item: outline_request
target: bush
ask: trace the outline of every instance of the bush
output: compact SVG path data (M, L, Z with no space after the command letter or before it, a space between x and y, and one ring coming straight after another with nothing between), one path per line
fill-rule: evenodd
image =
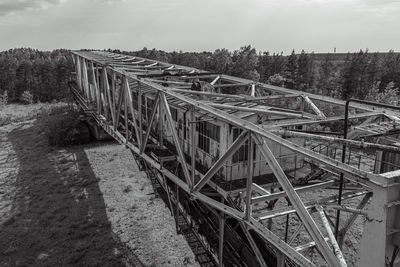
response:
M4 115L5 116L1 115L0 116L0 126L3 126L11 123L12 121L12 116L8 114Z
M33 95L28 91L24 91L21 96L20 98L20 102L22 102L24 104L32 104L33 102Z
M4 107L4 106L8 104L8 94L6 89L3 94L4 95L0 95L0 109L1 111Z
M79 111L71 107L63 107L56 110L52 110L50 114L43 114L41 119L43 120L46 125L46 134L51 145L60 146L66 146L81 143L86 143L90 141L89 131L86 125L80 120L80 116Z

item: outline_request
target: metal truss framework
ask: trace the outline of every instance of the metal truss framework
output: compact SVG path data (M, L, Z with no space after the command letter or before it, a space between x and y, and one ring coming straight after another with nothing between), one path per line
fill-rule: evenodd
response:
M260 250L249 231L262 237L277 257L277 265L284 266L292 263L302 266L316 266L304 253L309 248L315 248L329 266L347 266L340 248L346 233L359 215L368 217L361 246L359 266L383 266L394 250L398 241L395 216L399 199L399 185L400 169L380 174L371 172L309 148L297 145L286 137L301 138L326 144L347 145L353 148L399 153L400 148L394 145L352 140L329 136L325 133L315 133L296 131L293 126L318 125L343 120L344 101L256 82L244 79L137 57L101 51L73 51L78 88L73 89L73 94L82 108L91 114L106 132L137 154L151 166L159 171L161 186L166 187L161 177L166 178L192 197L206 204L221 214L220 229L224 229L225 218L234 218L238 220L261 266L267 266ZM195 153L195 132L196 114L200 114L204 120L214 120L223 122L241 129L241 133L219 157L204 175L196 170ZM275 183L269 188L253 181L253 158L249 157L245 187L234 191L225 189L212 179L224 165L247 142L248 155L253 155L253 149L257 147L274 174ZM297 185L270 147L271 143L278 144L303 157L305 162L324 173L323 177L311 184ZM154 140L151 130L156 120L166 115L167 125L158 124L158 128L170 127L175 151L182 170L181 176L163 167L163 163L150 156L146 149L153 145L162 146L163 140ZM395 111L354 103L350 106L356 111L348 118L359 121L359 127L377 120L396 124L400 119ZM352 185L341 198L363 197L356 206L337 205L338 196L320 196L311 201L304 201L300 194L326 188L335 188L342 173L346 182ZM192 123L189 128L189 142L191 146L191 160L186 158L172 115L170 105L177 105L188 111ZM295 214L301 223L290 238L282 238L263 222L282 216L289 218L289 214ZM337 239L332 231L333 223L325 210L329 208L348 212L352 215L339 230ZM154 99L149 116L144 119L142 100L144 95L152 95ZM213 87L213 91L192 91L193 81L205 81ZM287 200L288 206L281 208L267 207L259 208L258 204L275 202L280 199ZM309 236L310 242L294 246L293 242L301 231ZM244 203L242 208L229 204L240 190ZM226 88L242 87L247 94L234 95L225 93ZM205 187L211 187L221 195L221 200L206 194ZM222 267L223 239L223 230L220 236L219 262ZM247 118L254 115L264 118L256 123ZM339 112L332 115L326 110L328 106ZM373 207L368 211L363 209L369 200ZM137 95L133 95L132 86L137 89ZM317 223L314 215L318 215L321 223ZM295 102L300 104L293 108Z

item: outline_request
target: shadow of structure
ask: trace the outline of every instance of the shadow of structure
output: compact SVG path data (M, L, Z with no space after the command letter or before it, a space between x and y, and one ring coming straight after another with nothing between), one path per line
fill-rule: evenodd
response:
M0 266L144 266L134 254L113 234L110 223L106 214L104 199L98 185L98 180L92 170L83 148L78 146L62 149L55 149L49 145L40 122L33 124L23 124L18 128L9 133L8 138L16 152L19 163L19 170L16 182L16 193L12 205L11 216L0 227Z

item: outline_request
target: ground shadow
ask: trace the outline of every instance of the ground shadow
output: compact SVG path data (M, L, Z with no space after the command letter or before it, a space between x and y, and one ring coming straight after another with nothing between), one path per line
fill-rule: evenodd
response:
M17 192L12 206L12 215L0 228L0 266L123 266L127 264L131 266L144 266L112 232L110 223L106 214L104 199L98 185L98 181L90 166L88 159L82 147L77 146L66 148L61 151L50 146L44 133L43 124L39 121L33 125L23 124L8 135L15 151L20 165L16 183Z

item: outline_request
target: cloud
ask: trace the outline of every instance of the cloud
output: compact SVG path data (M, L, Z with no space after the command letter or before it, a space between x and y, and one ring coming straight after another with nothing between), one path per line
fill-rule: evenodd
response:
M16 12L31 9L46 9L51 5L56 5L66 1L64 0L0 0L0 16L5 15L16 13Z
M126 2L126 0L102 0L104 4L105 3L109 5L112 5L118 2Z
M361 0L360 2L362 3L374 5L381 5L396 4L400 3L400 1L398 0Z

